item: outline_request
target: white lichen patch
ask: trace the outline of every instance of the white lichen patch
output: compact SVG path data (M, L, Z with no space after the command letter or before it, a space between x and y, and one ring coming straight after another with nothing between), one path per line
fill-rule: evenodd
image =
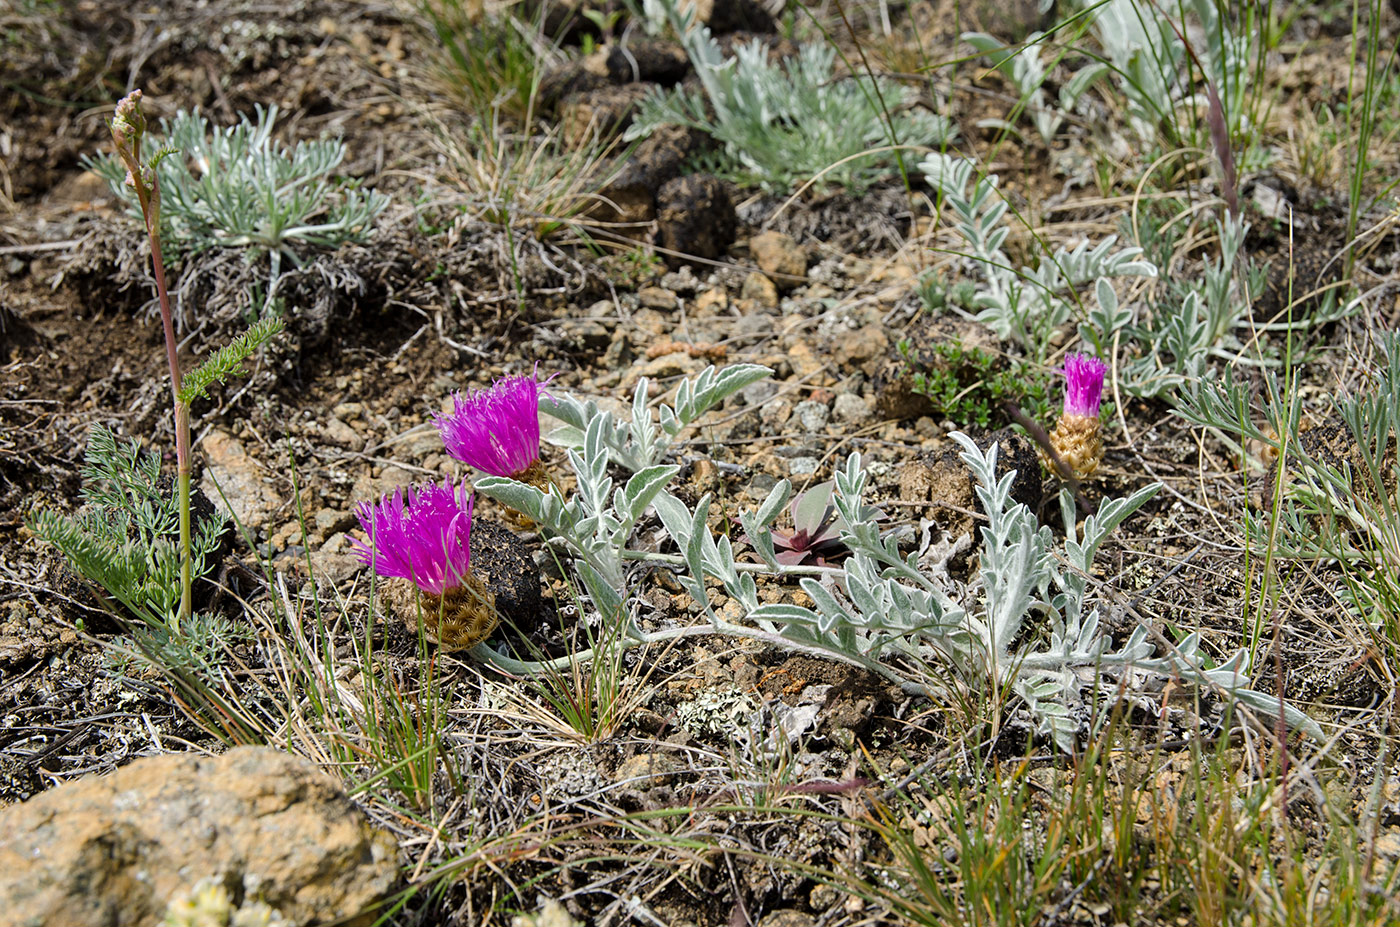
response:
M753 715L757 709L757 704L749 694L732 687L708 689L703 691L695 698L678 706L676 711L678 724L691 734L731 734L738 730L747 730Z

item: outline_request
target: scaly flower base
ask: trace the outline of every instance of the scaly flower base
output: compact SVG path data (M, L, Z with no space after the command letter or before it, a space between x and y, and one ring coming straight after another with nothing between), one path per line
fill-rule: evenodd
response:
M1104 453L1101 424L1099 418L1066 414L1061 416L1050 438L1050 443L1063 462L1068 465L1077 480L1088 480L1098 468ZM1042 450L1041 455L1046 468L1057 475L1061 475L1047 455Z
M393 610L412 633L417 634L421 623L425 637L444 651L467 650L486 640L499 623L494 594L475 576L467 575L464 585L448 589L441 596L420 590L409 580L397 578L387 579L384 584L384 595Z

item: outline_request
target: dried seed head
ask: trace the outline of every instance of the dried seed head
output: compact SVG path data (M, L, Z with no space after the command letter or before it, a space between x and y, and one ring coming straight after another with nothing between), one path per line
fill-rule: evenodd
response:
M445 651L468 650L487 639L499 623L494 594L477 576L467 575L461 585L451 588L440 595L420 589L408 580L392 578L386 584L385 596L393 610L409 630L417 634L421 624L424 636Z

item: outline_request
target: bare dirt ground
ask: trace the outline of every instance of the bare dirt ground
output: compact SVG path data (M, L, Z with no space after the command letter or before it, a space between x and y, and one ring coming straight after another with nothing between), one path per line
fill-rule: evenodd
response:
M90 0L37 5L7 52L0 92L0 711L0 802L16 802L65 781L163 751L219 749L219 740L189 718L167 685L104 648L122 629L93 609L23 522L37 507L78 505L85 434L98 421L160 449L172 446L162 348L138 228L79 159L106 147L112 101L140 85L154 116L197 105L220 121L276 102L283 138L343 135L350 151L343 169L395 197L370 241L322 258L290 290L305 310L253 373L195 408L196 459L236 469L256 491L244 511L255 547L240 543L223 571L229 612L278 592L266 569L299 594L336 598L363 623L369 587L345 540L355 503L452 470L428 419L453 391L533 369L558 374L554 388L626 403L641 374L666 385L714 360L773 366L772 386L733 398L679 449L684 501L714 493L713 526L760 502L778 478L819 482L852 450L862 450L890 525L940 517L901 492L902 468L947 446L954 423L921 404L891 406L900 339L972 339L965 322L931 328L914 288L918 271L950 263L937 249L928 196L912 196L896 180L859 198L806 196L777 214L783 200L738 190L739 241L718 265L676 271L630 248L599 254L570 241L521 242L435 198L435 156L425 34L395 5L326 0L293 4L168 2L141 8ZM424 923L494 924L550 895L590 923L623 923L641 907L666 924L855 924L879 920L878 906L837 891L804 870L843 871L889 854L871 830L846 827L841 816L870 817L880 798L873 773L916 769L931 758L972 783L1001 761L1031 756L1051 774L1056 757L1016 725L967 740L968 725L860 670L755 645L703 639L626 656L628 703L601 733L584 737L554 716L536 690L444 655L437 668L459 764L484 784L464 803L446 785L413 820L367 798L372 815L402 835L404 870L422 876L485 833L499 835L491 865L471 863L437 895L416 897L399 917ZM1125 400L1112 412L1107 459L1092 496L1123 495L1155 479L1167 487L1114 537L1098 560L1112 620L1203 630L1218 654L1237 647L1260 590L1238 528L1252 481L1225 447L1175 418L1165 404ZM1278 648L1261 661L1260 689L1275 692L1281 668L1287 695L1329 722L1350 719L1333 748L1355 770L1371 770L1391 693L1366 648L1340 631L1328 566L1299 564L1268 623ZM1037 144L1000 143L991 159L1008 193L1056 235L1120 233L1133 201L1119 183L1066 182L1060 155ZM1283 163L1256 180L1287 191L1297 210L1293 293L1334 281L1346 232L1339 191ZM1324 415L1326 396L1358 385L1348 360L1371 328L1394 327L1400 307L1348 319L1309 333L1303 386L1307 415ZM186 359L201 356L232 329L198 323L207 306L231 301L263 269L216 256L188 268ZM1335 90L1318 62L1339 39L1321 13L1295 23L1308 51L1279 66L1281 124ZM749 238L766 227L790 233L808 254L807 280L775 300L752 285ZM584 639L566 583L547 569L539 626L512 632L555 655ZM1222 706L1162 701L1161 712L1135 711L1123 722L1140 743L1177 743L1191 725L1217 725ZM993 135L970 127L1014 103L994 76L953 86L950 99L971 148L992 153ZM1267 319L1287 297L1288 229L1259 218L1250 254L1275 261L1258 316ZM407 687L420 680L417 642L398 626L380 623L378 664ZM636 576L652 623L694 611L674 579L661 569ZM1392 236L1357 264L1357 289L1396 284ZM900 10L897 27L953 44L955 30L921 11ZM1191 772L1165 749L1153 756L1164 784ZM1071 897L1058 923L1109 923ZM754 734L776 717L791 737L774 752ZM1200 253L1180 253L1168 274L1198 274ZM586 824L612 815L633 823L589 832ZM1043 522L1057 524L1053 488L1047 481ZM1156 917L1170 923L1181 902L1163 897ZM1360 802L1372 783L1357 777L1343 790ZM769 807L803 806L811 814L767 814ZM1059 382L1045 369L1042 382L1057 403ZM507 257L520 248L520 282ZM1009 424L998 410L984 432Z

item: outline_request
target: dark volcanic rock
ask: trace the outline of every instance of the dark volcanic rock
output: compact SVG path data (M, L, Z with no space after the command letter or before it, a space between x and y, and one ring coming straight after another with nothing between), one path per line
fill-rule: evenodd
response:
M926 514L952 538L971 532L976 539L977 520L969 512L983 512L980 500L976 497L974 476L960 457L961 446L951 442L939 452L923 452L899 470L900 498L905 501L930 503ZM1022 433L1006 427L977 440L978 447L985 450L992 441L999 445L995 471L999 477L1010 469L1017 471L1012 486L1012 499L1025 505L1034 513L1038 512L1042 497L1041 467L1034 442Z
M639 227L655 219L657 210L657 195L663 185L679 176L685 159L708 143L708 137L698 130L681 126L666 126L657 130L640 144L613 178L605 183L590 217L599 222L635 224ZM617 169L614 164L605 169L610 172Z
M471 533L471 569L495 595L496 608L503 622L521 629L529 629L541 619L541 575L526 545L502 523L475 519Z
M609 81L605 76L590 69L584 61L571 60L564 64L550 68L541 77L538 92L538 98L543 109L550 112L562 100L577 94L583 94L600 89L609 85Z
M641 102L655 85L644 83L633 83L619 86L610 86L568 95L559 106L559 120L565 139L574 146L583 146L593 138L609 138L619 133L631 124Z
M658 244L683 256L668 253L664 258L672 270L688 262L686 255L713 260L723 256L735 238L737 221L733 204L723 183L711 175L697 174L674 179L663 186L657 195L658 225Z
M654 39L644 39L614 46L608 53L606 64L609 78L615 83L652 82L671 86L681 81L690 69L689 60L683 48L676 43Z

